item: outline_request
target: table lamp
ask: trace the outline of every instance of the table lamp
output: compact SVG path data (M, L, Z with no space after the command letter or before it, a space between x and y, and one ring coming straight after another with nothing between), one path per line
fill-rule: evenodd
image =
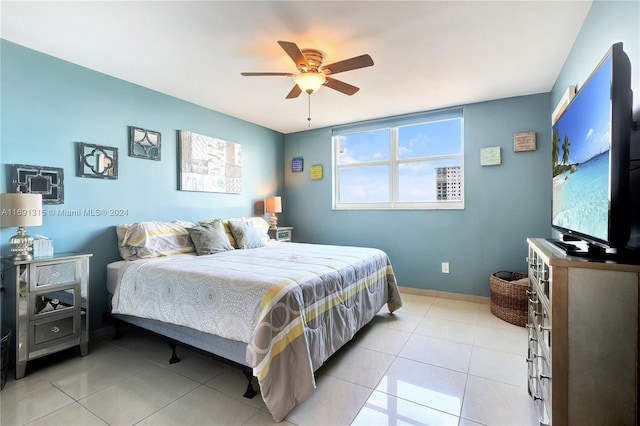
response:
M271 213L270 222L270 228L277 229L277 218L276 213L282 212L281 196L266 197L266 209L265 209L267 213Z
M0 194L0 227L18 227L17 234L9 239L10 248L13 260L32 260L31 252L33 243L33 238L26 234L24 227L29 226L42 226L42 194L12 193Z

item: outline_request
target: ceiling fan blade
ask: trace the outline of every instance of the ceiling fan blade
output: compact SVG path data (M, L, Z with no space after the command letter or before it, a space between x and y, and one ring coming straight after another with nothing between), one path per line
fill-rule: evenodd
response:
M297 98L302 92L302 91L297 84L296 84L289 93L286 97L286 99L288 99Z
M305 57L300 49L296 43L285 41L278 41L278 43L288 55L292 59L296 65L296 67L300 67L300 65L304 65L306 67L310 67Z
M374 65L372 58L367 54L365 54L360 56L351 58L328 65L322 66L321 70L333 75L338 73L357 69L367 67Z
M357 87L332 78L326 77L325 85L328 87L343 93L350 96L361 90Z
M292 77L294 74L290 73L270 72L241 72L242 77L243 76L288 76Z

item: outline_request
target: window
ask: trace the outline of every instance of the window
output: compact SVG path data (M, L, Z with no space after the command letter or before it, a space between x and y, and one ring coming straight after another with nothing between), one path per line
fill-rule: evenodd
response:
M334 170L333 204L335 209L464 209L463 162L463 123L462 108L425 114L420 114L356 124L333 128Z

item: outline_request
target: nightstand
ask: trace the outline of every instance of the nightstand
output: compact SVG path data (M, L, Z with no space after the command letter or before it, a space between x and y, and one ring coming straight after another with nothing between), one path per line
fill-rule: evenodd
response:
M276 228L269 228L268 233L269 237L273 240L279 241L290 242L291 240L293 227L278 227Z
M82 357L88 353L89 266L89 254L66 253L46 258L37 258L30 260L19 260L3 259L4 267L4 324L13 330L13 342L16 380L24 377L27 362L74 346L79 346Z

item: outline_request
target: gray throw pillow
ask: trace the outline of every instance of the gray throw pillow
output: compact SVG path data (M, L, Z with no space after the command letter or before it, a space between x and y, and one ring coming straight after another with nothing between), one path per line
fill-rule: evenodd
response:
M205 225L188 228L187 229L195 247L197 255L201 255L212 254L225 251L234 250L225 232L222 222L218 221L214 221Z
M240 221L229 221L229 227L239 249L249 249L263 247L264 243L251 223Z

